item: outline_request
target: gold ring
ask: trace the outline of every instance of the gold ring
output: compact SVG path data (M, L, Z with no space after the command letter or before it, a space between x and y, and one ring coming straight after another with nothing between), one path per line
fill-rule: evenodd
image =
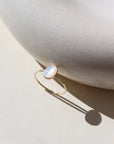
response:
M46 70L39 70L34 73L34 78L35 78L35 80L47 91L53 94L56 94L56 95L62 95L62 94L65 94L67 90L66 85L61 80L54 76L57 74L54 72L54 75L52 74L52 70L51 70L51 76L52 76L52 78L49 77L47 78L45 75L44 76L46 79L53 79L56 80L58 83L60 83L64 89L64 91L61 92L56 92L56 91L54 91L46 87L45 85L42 84L41 82L38 80L38 78L37 78L37 73L44 72L44 73L47 72L47 69L49 69L49 67L48 68L46 68ZM53 75L53 76L52 75Z

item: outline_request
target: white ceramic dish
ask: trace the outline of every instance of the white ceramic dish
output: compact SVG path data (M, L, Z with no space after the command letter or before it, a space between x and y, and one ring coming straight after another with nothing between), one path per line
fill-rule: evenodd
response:
M10 30L16 38L29 52L36 59L46 66L47 66L53 63L60 66L59 73L69 78L82 83L103 88L114 89L114 0L105 1L107 0L85 0L87 1L81 0L53 1L47 0L10 0L0 0L0 14L6 24Z

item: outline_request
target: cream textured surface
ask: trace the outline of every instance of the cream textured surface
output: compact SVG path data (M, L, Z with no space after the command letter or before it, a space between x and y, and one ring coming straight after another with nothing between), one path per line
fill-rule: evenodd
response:
M114 142L114 91L94 88L82 85L63 78L67 85L69 85L69 91L63 96L73 102L77 105L88 111L92 109L96 109L101 116L102 120L98 116L98 121L96 120L97 118L94 114L86 115L86 121L85 118L85 114L84 114L76 109L74 109L63 102L57 99L45 91L38 85L34 79L33 74L37 69L41 68L36 62L19 44L12 36L2 22L0 20L0 143L3 144L77 144L113 144ZM53 83L53 89L58 84ZM93 124L98 124L94 127Z

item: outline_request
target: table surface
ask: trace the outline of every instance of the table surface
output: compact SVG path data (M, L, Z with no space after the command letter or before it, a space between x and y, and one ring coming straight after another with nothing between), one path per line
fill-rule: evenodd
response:
M34 72L39 69L43 69L41 67L34 59L15 39L0 19L0 89L0 143L3 144L77 144L113 144L114 142L114 90L108 90L91 87L80 84L67 79L61 76L58 77L64 81L68 89L68 92L62 96L54 96L45 91L42 87L38 85L34 78ZM51 88L55 89L60 90L61 88L54 80L51 84Z

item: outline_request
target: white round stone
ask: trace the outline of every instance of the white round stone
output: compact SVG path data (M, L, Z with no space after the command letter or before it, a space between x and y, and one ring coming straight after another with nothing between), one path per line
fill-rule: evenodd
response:
M57 67L53 65L52 65L48 67L44 70L44 77L48 79L50 79L54 77L57 73Z

